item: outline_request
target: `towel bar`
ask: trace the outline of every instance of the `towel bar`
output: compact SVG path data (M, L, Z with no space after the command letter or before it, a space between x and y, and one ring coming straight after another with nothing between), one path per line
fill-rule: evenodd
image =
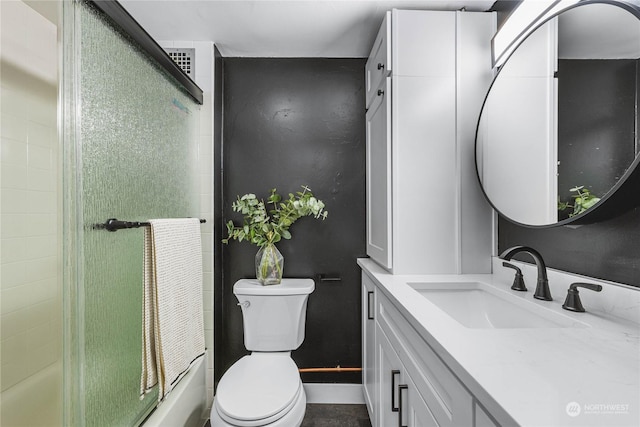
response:
M92 229L102 229L114 232L118 230L123 229L138 228L146 226L150 226L150 222L121 221L115 218L111 218L100 224L94 224ZM200 223L206 223L206 219L199 219Z

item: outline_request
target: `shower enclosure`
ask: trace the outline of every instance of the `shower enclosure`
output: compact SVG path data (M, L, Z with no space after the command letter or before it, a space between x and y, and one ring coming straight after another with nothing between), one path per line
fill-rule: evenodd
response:
M199 211L198 138L200 105L168 71L98 5L87 1L65 1L58 5L58 22L48 22L31 2L0 2L2 23L2 196L2 374L1 425L50 425L107 426L140 424L157 403L157 391L140 398L142 323L143 228L111 232L94 227L111 218L135 222L164 217L198 217ZM16 48L19 36L24 38L24 49ZM42 56L50 61L44 68Z
M198 217L197 135L199 106L102 13L88 3L80 2L68 5L65 1L63 19L63 46L64 152L65 283L78 285L68 289L68 309L74 322L68 335L69 363L65 370L69 393L65 401L71 402L70 420L73 425L128 425L143 418L155 405L158 394L152 393L139 400L141 363L142 275L143 229L133 229L110 232L93 228L111 218L130 221L145 221L150 218Z

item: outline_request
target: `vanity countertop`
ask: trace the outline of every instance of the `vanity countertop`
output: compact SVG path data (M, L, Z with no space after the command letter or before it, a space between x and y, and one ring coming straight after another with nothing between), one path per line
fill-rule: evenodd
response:
M610 313L593 309L585 302L587 313L574 313L561 309L565 296L552 287L553 301L533 300L531 286L529 292L513 292L520 297L587 324L585 328L551 328L473 329L464 327L410 287L407 282L445 282L478 281L500 289L508 289L512 283L502 275L392 275L369 259L358 259L358 264L376 283L385 296L392 301L408 321L449 367L458 378L502 425L516 423L529 426L640 426L640 324L632 320L615 317ZM639 311L640 290L623 289L623 298L633 302L626 310ZM524 273L531 276L533 270Z

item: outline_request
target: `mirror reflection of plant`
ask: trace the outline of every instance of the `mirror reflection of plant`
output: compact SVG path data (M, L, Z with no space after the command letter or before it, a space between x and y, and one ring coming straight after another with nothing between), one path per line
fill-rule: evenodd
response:
M301 217L308 216L324 220L328 215L323 202L315 197L309 187L302 185L303 191L289 194L288 199L283 200L274 187L271 191L266 203L252 192L238 197L232 205L232 209L236 212L243 213L243 225L237 226L231 220L226 223L228 235L222 242L227 243L231 240L241 241L245 240L262 248L278 242L282 239L291 239L290 227ZM272 209L267 210L267 205L271 205Z
M568 190L577 193L573 195L573 205L568 202L563 202L558 199L558 210L563 211L569 208L573 208L573 212L568 215L571 217L577 215L587 210L596 204L600 199L600 198L592 194L589 189L584 188L584 186L577 186Z

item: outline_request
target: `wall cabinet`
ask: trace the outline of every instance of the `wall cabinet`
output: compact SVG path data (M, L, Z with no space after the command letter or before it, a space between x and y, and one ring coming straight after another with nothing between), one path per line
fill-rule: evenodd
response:
M387 13L365 67L367 110L367 255L394 274L482 273L490 271L492 214L478 184L474 164L475 129L480 109L493 75L491 68L490 41L495 29L495 16L491 13L436 11L394 11Z
M367 140L366 153L366 187L367 195L366 200L367 222L367 254L376 260L383 266L388 269L392 267L392 243L391 181L391 79L387 76L378 88L374 98L366 114L366 136Z
M365 66L366 98L367 109L370 106L373 100L378 94L378 89L382 84L384 79L389 76L392 70L391 51L390 43L391 39L391 12L387 12L384 18L381 26L376 38L367 62Z
M496 425L466 388L421 336L416 331L387 297L376 286L374 282L367 274L362 273L363 308L363 381L365 398L373 427L404 426L426 427L431 426L460 426L487 427Z

